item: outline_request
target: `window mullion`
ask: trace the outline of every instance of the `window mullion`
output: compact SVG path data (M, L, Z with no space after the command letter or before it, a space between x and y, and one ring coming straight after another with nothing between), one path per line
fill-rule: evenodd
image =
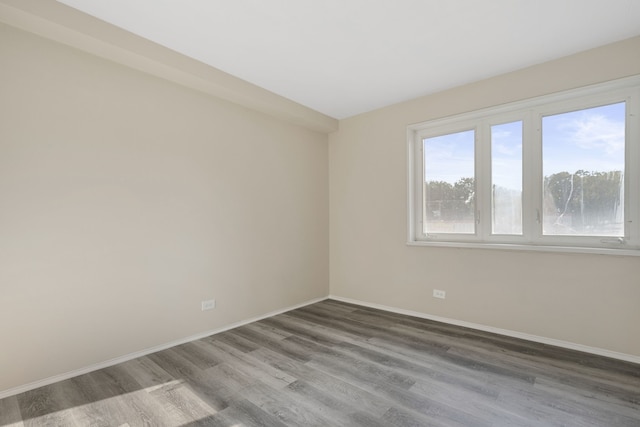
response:
M491 203L491 146L490 127L487 121L483 121L478 124L477 132L476 155L476 190L477 194L476 201L476 209L479 216L477 223L477 234L479 239L484 240L491 235L492 214Z
M416 204L414 213L415 217L415 228L414 233L421 238L425 238L424 227L424 219L425 215L424 204L424 150L422 141L420 137L416 136L415 139L415 149L417 153L414 157L414 167L416 171L414 178L414 196L416 201L422 201Z
M538 243L542 236L542 158L541 115L535 110L531 110L525 115L523 126L523 193L522 197L523 209L523 235L526 240L533 243Z

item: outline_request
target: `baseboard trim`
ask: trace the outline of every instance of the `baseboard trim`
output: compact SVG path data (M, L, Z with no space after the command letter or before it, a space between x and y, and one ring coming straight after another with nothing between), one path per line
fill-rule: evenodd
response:
M329 297L321 297L292 306L274 311L227 325L217 329L211 330L142 350L111 359L72 371L56 375L40 380L16 387L5 390L0 392L0 399L5 398L71 378L122 363L179 345L207 337L213 335L260 320L290 311L299 308L322 301Z
M381 310L435 321L497 334L539 343L551 345L564 348L634 363L640 364L640 357L623 353L616 352L600 348L587 346L580 344L534 335L489 326L480 324L432 315L363 301L359 300L341 297L334 295L329 295L329 299Z

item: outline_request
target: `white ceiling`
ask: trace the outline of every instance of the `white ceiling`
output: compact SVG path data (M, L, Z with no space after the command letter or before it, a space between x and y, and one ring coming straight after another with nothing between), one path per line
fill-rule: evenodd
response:
M337 119L341 119L388 105L550 60L640 34L640 0L58 0L63 3Z

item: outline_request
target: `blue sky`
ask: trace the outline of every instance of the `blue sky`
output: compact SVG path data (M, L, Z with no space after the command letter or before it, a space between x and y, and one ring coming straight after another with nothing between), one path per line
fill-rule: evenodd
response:
M473 130L472 130L430 138L424 140L425 166L425 179L453 183L464 177L474 177L474 145L475 139Z
M522 191L522 136L523 126L521 121L492 126L491 130L492 168L492 184L503 187L515 190Z
M620 103L543 117L542 125L543 147L543 172L544 176L563 171L574 173L579 170L606 172L624 169L625 113L625 103ZM425 179L430 180L440 180L453 183L463 177L470 177L474 175L474 132L472 130L425 139ZM492 127L493 182L497 185L517 190L521 189L522 139L522 122L513 122Z
M590 109L550 116L543 118L543 171L545 176L551 174L563 171L574 173L578 170L605 172L624 169L625 117L625 103L619 103Z

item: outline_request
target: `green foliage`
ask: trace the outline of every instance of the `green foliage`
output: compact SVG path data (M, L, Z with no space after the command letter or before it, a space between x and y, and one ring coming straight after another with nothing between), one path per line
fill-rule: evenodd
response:
M612 222L621 206L620 191L623 175L621 171L599 172L592 172L580 170L572 174L568 172L561 172L545 177L544 182L546 215L557 218L572 228L584 228ZM425 208L427 219L433 221L443 220L448 221L468 220L474 218L475 204L475 178L462 178L453 184L443 181L429 181L425 183Z
M622 171L598 172L592 172L580 170L575 173L561 172L544 178L545 200L548 214L555 215L570 227L579 229L612 222L621 206L621 184L623 177Z
M474 178L462 178L453 185L444 181L428 181L425 188L426 194L426 210L427 218L431 220L445 219L448 220L467 220L474 217L475 205L475 182Z

